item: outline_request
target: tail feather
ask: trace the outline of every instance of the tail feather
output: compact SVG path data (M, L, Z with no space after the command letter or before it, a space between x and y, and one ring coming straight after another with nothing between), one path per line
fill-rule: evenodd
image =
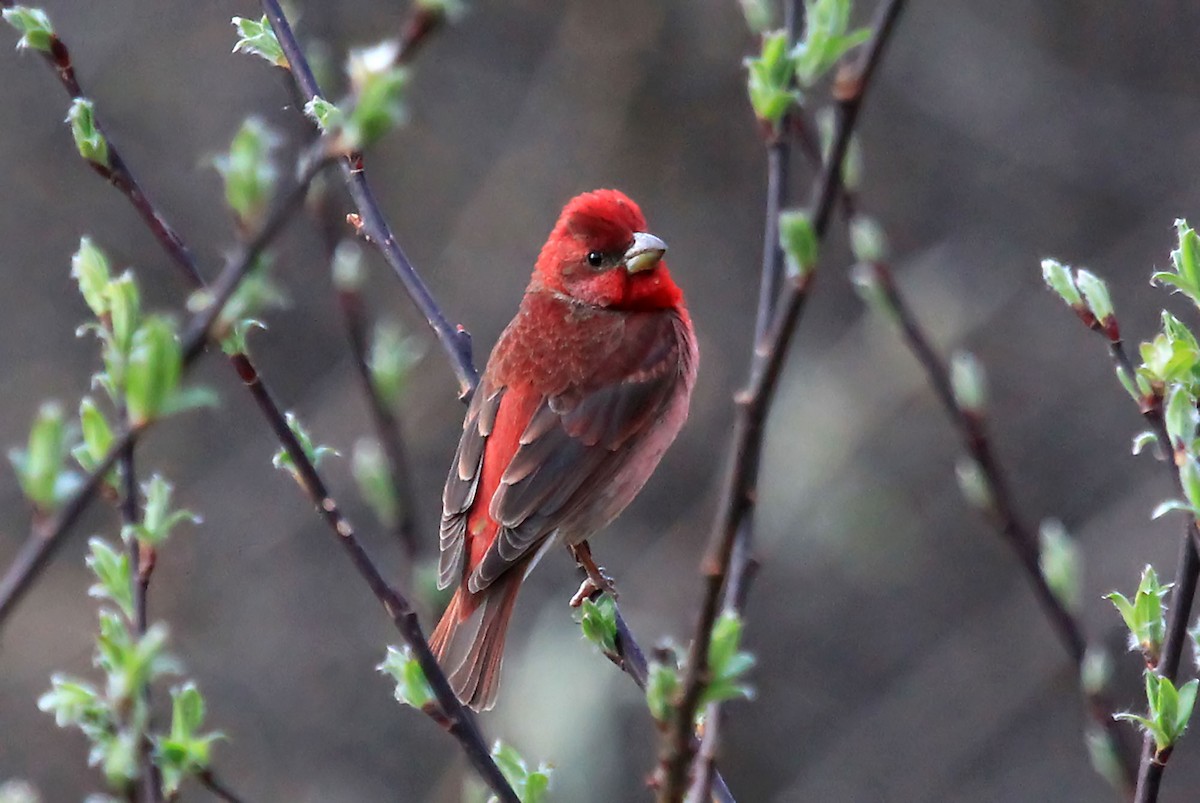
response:
M464 617L464 607L467 601L465 588L461 587L456 590L429 639L429 645L436 658L442 661Z
M496 700L507 632L523 573L518 571L508 573L489 587L480 603L482 614L468 650L450 674L449 680L458 698L466 705L477 712L492 708ZM445 668L447 658L456 651L452 648L459 626L470 614L474 607L465 588L459 587L430 639L431 647Z

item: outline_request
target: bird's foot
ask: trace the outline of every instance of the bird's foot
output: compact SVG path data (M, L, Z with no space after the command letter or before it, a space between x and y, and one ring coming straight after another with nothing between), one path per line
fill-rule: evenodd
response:
M580 606L584 599L589 599L600 593L606 593L615 601L619 597L613 578L606 573L603 567L596 564L591 554L590 545L585 541L569 548L578 565L585 571L586 576L579 589L571 599L569 605L574 608Z

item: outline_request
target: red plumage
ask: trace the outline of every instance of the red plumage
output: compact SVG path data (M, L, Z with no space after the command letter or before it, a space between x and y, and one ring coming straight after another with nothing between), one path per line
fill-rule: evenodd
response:
M696 342L683 298L662 259L666 244L646 232L646 223L638 205L617 190L600 190L575 197L565 206L541 253L518 311L494 347L467 412L463 433L444 489L441 534L440 586L459 585L430 640L439 660L451 657L459 626L482 607L480 623L449 679L461 700L477 710L490 708L495 700L506 632L520 584L545 549L554 544L578 545L611 522L641 489L686 419L697 363Z

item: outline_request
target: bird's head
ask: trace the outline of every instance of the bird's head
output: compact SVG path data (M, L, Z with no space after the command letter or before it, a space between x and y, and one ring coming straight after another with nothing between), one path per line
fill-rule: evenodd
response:
M615 190L602 189L576 196L566 204L536 263L534 283L591 305L626 310L671 309L682 304L682 293L672 280L663 258L667 248L665 242L647 231L646 221L638 205L624 194Z

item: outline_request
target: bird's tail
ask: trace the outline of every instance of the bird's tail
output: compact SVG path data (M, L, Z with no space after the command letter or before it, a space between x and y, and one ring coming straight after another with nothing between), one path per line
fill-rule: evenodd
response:
M472 600L464 585L459 587L430 638L431 648L442 664L457 651L453 648L459 628L471 615L477 604L483 610L468 650L449 675L450 684L461 702L476 711L489 710L496 702L504 648L508 627L524 572L510 570L485 590L482 601Z

